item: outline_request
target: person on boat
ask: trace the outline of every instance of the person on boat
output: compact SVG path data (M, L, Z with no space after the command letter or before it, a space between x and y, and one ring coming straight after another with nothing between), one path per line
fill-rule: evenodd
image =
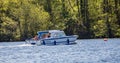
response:
M45 39L43 38L48 38L47 35L48 34L43 34L42 38Z
M52 37L51 36L51 33L48 33L48 38Z
M38 40L38 35L37 35L32 39L37 40Z
M50 38L50 35L52 34L48 33L46 34L45 34L41 37L44 38Z

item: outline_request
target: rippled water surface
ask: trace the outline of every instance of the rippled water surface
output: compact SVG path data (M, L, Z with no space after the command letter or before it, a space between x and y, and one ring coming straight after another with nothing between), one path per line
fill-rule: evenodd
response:
M108 39L108 41L104 41L103 39L83 39L85 40L81 39L76 41L77 43L78 44L68 45L60 45L48 46L46 45L36 46L24 44L24 42L4 42L0 43L0 63L119 63L120 61L120 39L118 38L116 39Z

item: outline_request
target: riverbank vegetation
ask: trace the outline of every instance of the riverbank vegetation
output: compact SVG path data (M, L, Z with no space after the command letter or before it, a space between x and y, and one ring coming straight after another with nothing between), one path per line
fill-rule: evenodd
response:
M78 37L83 39L86 38L100 38L107 37L111 38L120 37L120 0L0 0L0 41L14 41L25 40L26 38L30 38L36 35L37 33L37 31L48 30L57 29L64 30L67 35L76 34L80 36Z

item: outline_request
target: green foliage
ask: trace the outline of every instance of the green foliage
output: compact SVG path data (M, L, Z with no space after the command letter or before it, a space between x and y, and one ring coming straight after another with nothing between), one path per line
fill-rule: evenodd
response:
M75 34L79 35L79 38L88 38L107 37L120 37L120 10L120 5L119 0L79 0L0 0L0 39L1 37L0 41L6 41L25 40L26 38L30 38L34 36L34 34L35 36L37 31L53 29L57 29L64 30L67 34L68 35Z
M118 28L115 34L117 38L118 37L120 36L120 28Z
M99 20L93 25L92 26L93 30L96 37L105 37L106 35L106 25L104 20Z

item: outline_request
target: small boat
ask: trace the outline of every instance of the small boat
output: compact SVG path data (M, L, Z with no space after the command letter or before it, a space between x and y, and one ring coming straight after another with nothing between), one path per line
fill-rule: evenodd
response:
M59 30L48 30L46 31L38 31L37 34L38 34L37 37L39 38L35 39L28 39L26 40L26 44L39 45L51 45L64 44L69 44L67 45L71 44L75 44L76 42L75 41L77 40L78 36L77 35L65 36L67 35L63 32L65 31Z

